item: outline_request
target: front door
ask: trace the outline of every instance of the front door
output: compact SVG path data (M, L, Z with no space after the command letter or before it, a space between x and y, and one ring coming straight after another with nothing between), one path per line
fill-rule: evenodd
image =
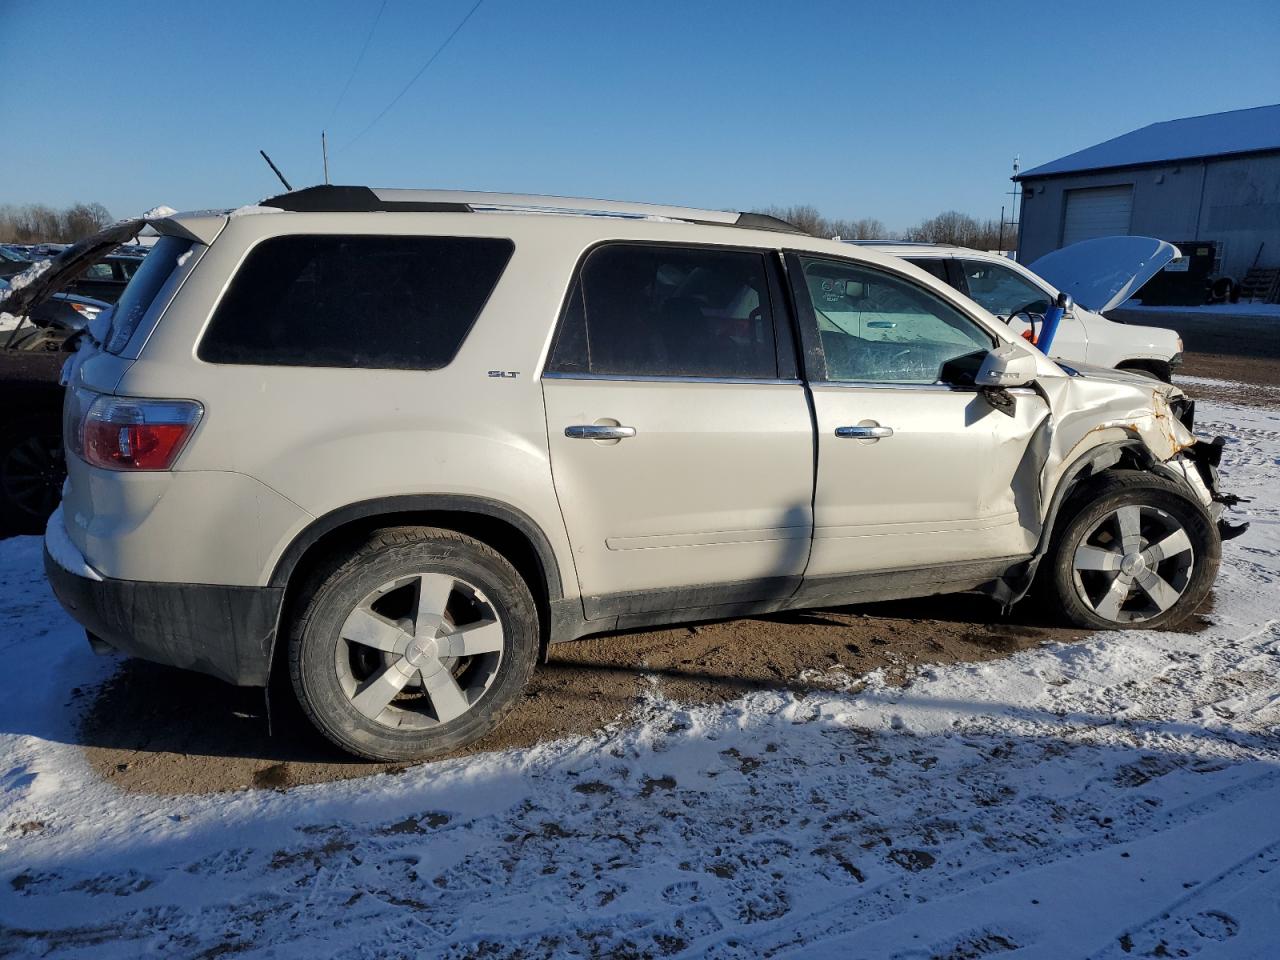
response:
M796 376L788 326L778 316L784 308L773 259L759 250L612 242L590 252L581 264L543 378L552 469L588 618L784 597L794 592L808 559L812 529L813 433L804 388Z
M818 446L814 546L805 579L810 580L1027 555L1036 544L1039 463L1031 437L1048 412L1045 402L1031 390L1018 390L1013 417L994 408L976 389L959 385L961 369L975 370L978 358L996 344L994 336L953 304L913 281L880 267L804 255L787 256L804 335L810 339L819 369L809 371L817 426Z

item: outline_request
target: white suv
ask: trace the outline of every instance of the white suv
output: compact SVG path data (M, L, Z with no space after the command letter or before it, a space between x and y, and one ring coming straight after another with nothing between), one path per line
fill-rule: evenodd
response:
M946 284L895 258L803 234L759 215L580 200L319 186L274 198L246 211L165 215L150 221L162 236L116 307L69 364L65 418L69 481L46 535L46 569L59 598L95 645L259 686L282 670L317 727L346 750L375 758L427 757L477 739L509 711L547 644L616 628L970 590L1011 605L1025 594L1037 570L1067 620L1094 627L1162 626L1194 610L1214 582L1225 524L1214 468L1221 446L1193 438L1190 403L1176 388L1068 373ZM858 310L892 303L897 326L874 339L857 334Z
M1133 370L1170 383L1173 370L1182 362L1183 342L1175 330L1121 323L1108 319L1102 313L1119 305L1179 253L1176 246L1151 238L1125 236L1092 239L1054 252L1026 266L998 254L946 245L875 242L865 246L908 260L973 299L986 310L1008 322L1013 331L1030 339L1038 336L1043 316L1062 290L1072 295L1075 304L1064 315L1048 353L1054 359L1106 368Z

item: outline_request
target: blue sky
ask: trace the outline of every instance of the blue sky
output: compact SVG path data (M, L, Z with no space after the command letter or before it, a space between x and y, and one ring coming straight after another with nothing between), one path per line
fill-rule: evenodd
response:
M571 194L739 209L807 203L834 217L876 217L902 228L946 208L998 217L1013 156L1021 153L1024 169L1154 121L1280 101L1280 19L1271 0L1256 3L988 2L525 2L486 0L438 60L374 128L350 142L389 102L475 2L389 0L344 101L337 102L381 1L64 2L0 0L0 75L5 85L0 162L0 203L100 201L119 217L162 203L181 208L240 205L279 190L256 150L264 147L296 185L321 181L319 130L329 129L333 182Z

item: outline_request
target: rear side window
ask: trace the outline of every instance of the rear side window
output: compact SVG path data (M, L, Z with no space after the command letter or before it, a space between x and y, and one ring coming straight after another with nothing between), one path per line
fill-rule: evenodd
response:
M125 288L112 313L111 324L105 346L108 352L117 354L125 348L139 323L178 264L181 257L191 249L194 241L172 236L162 236L153 247Z
M431 370L444 367L453 359L500 278L515 247L511 240L467 237L435 237L302 235L267 239L254 248L233 279L200 344L198 356L207 362L234 364Z
M548 372L614 375L765 379L779 376L765 256L761 252L621 243L599 247L586 257L571 293L548 367Z
M946 265L944 260L936 258L907 258L909 262L927 272L943 282L949 284L946 271Z

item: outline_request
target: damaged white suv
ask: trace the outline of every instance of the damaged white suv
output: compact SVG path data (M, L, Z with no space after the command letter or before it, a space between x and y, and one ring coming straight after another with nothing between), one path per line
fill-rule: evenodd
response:
M95 645L256 686L283 670L317 728L349 752L380 758L428 757L480 738L512 708L547 644L618 628L967 590L1015 604L1037 578L1066 621L1092 627L1163 626L1193 611L1213 584L1226 525L1215 469L1222 445L1193 438L1191 403L1175 388L1144 378L1065 370L947 285L896 258L808 236L762 215L554 198L317 186L264 201L254 212L173 214L151 221L162 236L115 310L71 362L64 415L69 481L46 535L46 568L58 597ZM846 320L864 300L893 304L895 326L865 338Z

